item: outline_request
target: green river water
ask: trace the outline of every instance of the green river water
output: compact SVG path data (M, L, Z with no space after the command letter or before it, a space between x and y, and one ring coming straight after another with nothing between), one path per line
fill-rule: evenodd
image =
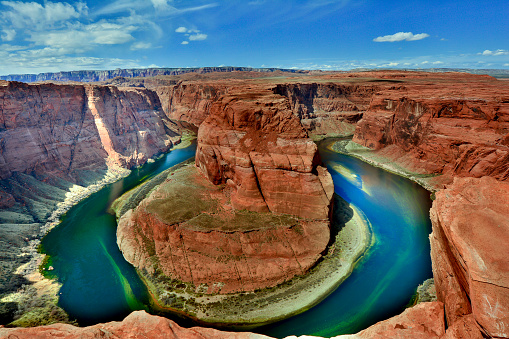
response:
M431 203L428 192L411 181L374 167L357 159L332 152L322 143L320 151L323 160L333 177L336 193L348 202L361 209L372 224L376 242L351 275L341 286L320 304L303 314L254 331L278 337L307 334L327 336L356 332L376 322L401 312L409 301L418 284L432 276L428 235L430 231L430 223L428 213ZM121 319L133 310L145 309L151 313L148 293L133 267L125 261L116 244L116 221L114 216L108 213L109 206L120 195L160 172L193 156L196 146L174 150L155 162L134 170L130 176L107 186L84 200L67 212L60 225L53 229L41 242L50 259L48 264L54 267L52 273L62 284L59 304L82 325L86 325Z

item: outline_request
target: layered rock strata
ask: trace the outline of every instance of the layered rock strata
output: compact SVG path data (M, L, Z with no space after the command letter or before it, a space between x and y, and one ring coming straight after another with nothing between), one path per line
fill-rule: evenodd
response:
M468 322L473 323L488 337L509 338L509 259L507 255L509 235L509 183L501 182L489 177L477 178L456 178L453 184L438 192L431 211L433 230L431 239L433 269L438 299L444 303L448 327L455 327L459 323Z
M0 265L2 272L0 279L0 294L18 287L27 281L22 276L14 273L16 268L29 260L36 251L38 240L46 230L42 230L44 224L56 209L61 213L77 202L79 197L95 190L101 185L126 174L123 168L140 165L149 158L166 151L181 138L175 125L165 116L156 93L142 88L118 88L110 86L38 84L31 85L14 82L0 82L0 250L2 254ZM51 221L58 220L58 214Z
M422 83L412 80L412 74L405 74L411 80L397 88L380 91L373 96L368 110L364 113L363 118L357 125L353 141L374 150L413 171L420 173L442 174L448 179L441 182L449 182L455 176L466 176L479 177L487 175L502 180L509 180L509 94L503 82L487 77L459 74L452 74L430 83ZM433 75L427 74L431 81Z
M196 154L196 164L210 181L215 184L225 183L233 188L231 199L233 207L238 210L245 209L252 211L282 213L313 219L328 219L333 189L332 178L325 168L321 167L316 145L309 139L298 118L292 114L285 99L264 91L258 92L253 90L248 93L242 92L225 96L213 103L210 114L200 126L198 134L198 146Z

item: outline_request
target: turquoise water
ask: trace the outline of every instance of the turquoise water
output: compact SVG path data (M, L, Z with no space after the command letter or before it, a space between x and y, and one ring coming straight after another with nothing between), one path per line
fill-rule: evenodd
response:
M410 181L371 166L356 159L331 152L321 145L320 150L322 158L333 176L336 193L362 210L371 223L377 242L347 280L330 296L317 306L297 317L254 331L278 337L307 334L327 336L356 332L376 322L401 312L411 297L417 285L432 276L429 249L428 235L430 228L428 213L431 203L428 192ZM62 223L48 234L42 241L43 247L51 259L50 264L55 268L52 272L63 284L60 293L60 305L82 325L121 319L133 310L148 309L148 294L132 266L125 261L116 244L116 223L114 217L106 212L112 201L144 180L164 170L193 156L195 151L194 146L186 149L172 151L160 160L134 171L129 177L108 186L78 204L67 213Z
M50 256L49 264L55 268L51 273L63 284L60 290L59 305L67 311L72 318L77 319L80 325L85 325L114 320L120 320L134 310L147 309L149 297L146 289L134 269L123 257L116 244L116 218L107 212L108 208L115 199L133 187L168 168L193 157L197 146L193 143L189 148L173 150L152 164L147 164L133 171L128 177L109 185L82 201L67 212L61 223L43 238L42 245L44 252Z
M411 181L367 164L355 158L338 154L327 149L324 142L319 148L322 159L333 177L336 193L348 202L362 210L371 223L376 241L374 245L345 282L325 300L310 310L302 314L260 330L262 333L277 337L283 337L289 335L305 335L330 336L355 333L379 321L400 313L408 303L418 284L432 277L429 240L428 235L431 231L429 216L429 210L431 203L429 192Z

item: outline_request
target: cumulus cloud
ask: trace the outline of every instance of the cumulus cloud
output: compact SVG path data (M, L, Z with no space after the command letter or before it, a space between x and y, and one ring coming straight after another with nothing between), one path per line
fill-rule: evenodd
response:
M189 41L202 41L207 39L208 35L203 33L200 33L200 30L194 29L189 29L183 26L179 26L175 31L175 32L183 34L187 37L188 37L188 41L184 41L180 44L186 45L189 44Z
M488 50L486 50L481 53L478 53L478 54L486 56L496 56L505 55L509 55L509 51L501 49L499 49L494 51Z
M206 40L208 36L207 34L199 33L198 34L194 34L189 36L189 40L192 41L197 41Z
M132 50L136 50L149 49L152 47L152 44L150 43L139 41L140 42L135 42L135 43L131 45L130 49Z
M374 39L373 40L373 41L378 42L389 42L410 41L415 41L424 39L430 36L429 34L425 33L414 34L411 32L400 32L390 35L380 36Z

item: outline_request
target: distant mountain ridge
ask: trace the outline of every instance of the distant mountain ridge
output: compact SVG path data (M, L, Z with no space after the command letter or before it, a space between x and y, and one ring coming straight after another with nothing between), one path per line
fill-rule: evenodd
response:
M227 67L212 67L190 68L156 68L134 69L97 70L66 71L51 73L29 74L17 74L0 76L0 80L27 82L58 81L96 82L108 80L117 77L152 77L162 75L179 75L187 73L197 73L201 74L215 72L251 71L252 72L265 72L269 73L278 71L294 73L306 73L306 71L291 69L267 68L235 67L225 66Z

